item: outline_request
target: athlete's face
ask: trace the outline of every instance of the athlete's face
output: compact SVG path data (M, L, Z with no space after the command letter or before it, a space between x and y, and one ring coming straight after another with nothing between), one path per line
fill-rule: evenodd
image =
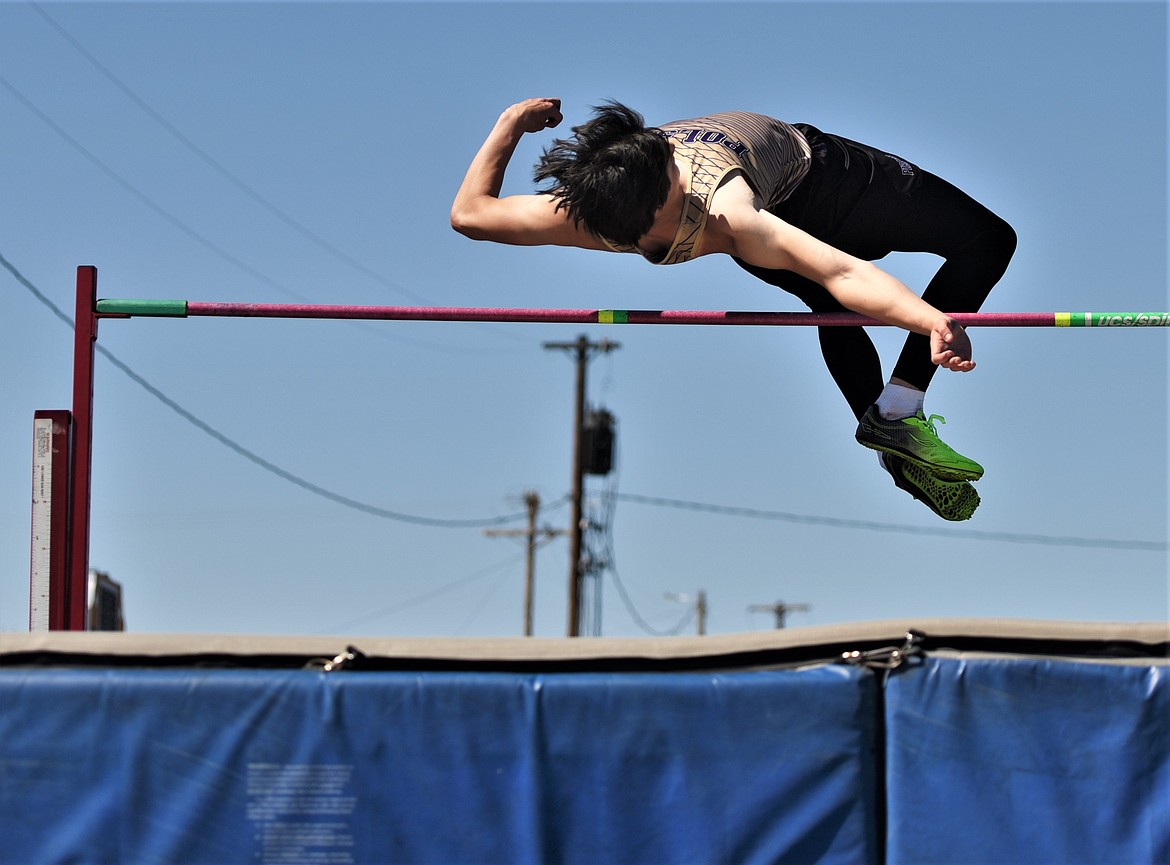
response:
M673 156L674 148L672 142L671 149L671 156L667 166L667 187L666 196L656 212L656 216L669 215L676 206L680 203L685 191L683 187L681 172Z

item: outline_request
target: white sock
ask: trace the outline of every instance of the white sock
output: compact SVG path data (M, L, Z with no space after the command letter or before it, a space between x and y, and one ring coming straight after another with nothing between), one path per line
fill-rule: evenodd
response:
M878 410L882 417L888 420L894 420L912 416L921 411L924 404L925 392L914 388L888 383L884 388L876 403Z

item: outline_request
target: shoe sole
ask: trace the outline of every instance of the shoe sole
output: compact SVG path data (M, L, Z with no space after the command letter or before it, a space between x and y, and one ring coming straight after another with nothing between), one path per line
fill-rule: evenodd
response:
M981 502L978 492L967 481L949 481L938 478L911 478L911 473L916 472L931 473L916 464L904 459L904 464L887 469L893 477L896 486L927 506L937 515L945 520L956 522L970 519ZM944 497L951 499L941 504L936 500L939 496L932 497L926 493L923 484L933 481L935 485L944 484L952 489L943 490Z
M855 440L863 446L872 450L883 452L902 459L932 473L942 480L951 481L977 481L982 477L984 472L958 469L927 461L907 451L900 449L893 445L886 445L862 438L859 434Z

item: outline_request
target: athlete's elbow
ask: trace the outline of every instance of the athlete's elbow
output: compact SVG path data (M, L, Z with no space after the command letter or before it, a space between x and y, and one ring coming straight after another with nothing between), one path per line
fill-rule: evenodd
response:
M815 280L828 290L838 301L848 306L847 298L852 298L858 291L860 286L863 291L866 280L871 280L874 274L873 266L869 262L846 259L833 260L816 275Z
M450 223L453 230L470 239L477 240L490 240L491 236L483 222L477 219L473 209L462 207L457 204L452 207L450 215Z
M836 256L827 270L827 278L848 286L853 286L874 281L879 275L879 268L872 262L848 256Z
M834 267L825 270L819 282L837 302L850 311L882 319L885 306L891 302L888 292L883 290L886 285L882 271L870 262L850 259L837 262Z
M452 214L451 221L451 226L453 230L467 238L477 240L484 239L474 225Z

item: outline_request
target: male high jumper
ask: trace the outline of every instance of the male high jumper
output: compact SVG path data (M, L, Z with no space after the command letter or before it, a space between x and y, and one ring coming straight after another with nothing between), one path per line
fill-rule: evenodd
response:
M451 209L451 226L470 238L522 245L556 245L639 254L653 264L673 264L716 253L729 255L748 272L795 295L815 312L853 311L910 332L887 383L875 347L862 327L819 327L818 332L824 361L859 422L855 438L876 452L895 483L946 520L968 520L980 502L971 481L981 478L983 467L944 444L923 408L925 394L937 367L964 373L976 367L964 327L942 311L975 313L1003 274L1015 250L1016 236L1010 225L951 184L900 157L799 123L791 124L756 113L730 112L647 127L641 115L616 101L595 107L593 118L546 148L534 172L537 183L548 184L535 194L500 196L506 168L522 135L558 126L563 119L558 98L528 99L506 108L471 162ZM895 251L931 252L946 259L920 297L871 262Z

